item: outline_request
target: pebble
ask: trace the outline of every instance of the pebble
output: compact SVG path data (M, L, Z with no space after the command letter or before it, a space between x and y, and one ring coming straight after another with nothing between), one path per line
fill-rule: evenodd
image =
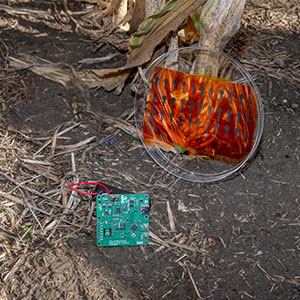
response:
M277 62L280 67L284 68L285 66L285 61L281 59L278 59Z
M289 102L285 99L283 99L283 103L286 104Z
M294 109L296 109L300 106L296 103L294 103L290 106Z

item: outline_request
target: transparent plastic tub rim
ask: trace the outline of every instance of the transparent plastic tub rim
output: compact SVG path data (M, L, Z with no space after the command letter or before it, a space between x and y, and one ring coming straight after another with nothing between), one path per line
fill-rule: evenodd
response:
M153 67L154 67L160 63L168 56L172 54L190 49L195 50L206 51L219 56L222 56L230 62L249 82L254 94L257 106L257 122L255 132L255 138L252 149L245 159L238 164L227 170L217 173L207 174L196 172L192 172L173 164L164 154L158 146L154 146L156 151L154 152L149 150L148 146L144 142L143 135L138 126L137 109L137 93L136 93L134 102L135 118L135 123L139 137L145 149L156 163L162 168L173 175L187 181L204 183L222 180L232 175L243 168L256 152L262 136L264 123L264 111L260 93L254 81L249 73L243 66L228 55L223 52L215 52L208 49L195 46L178 48L163 54L152 62L143 73L143 79L140 80L137 86L138 91L144 79L148 77ZM161 163L161 159L168 163L168 167L167 167ZM169 168L172 164L177 172Z

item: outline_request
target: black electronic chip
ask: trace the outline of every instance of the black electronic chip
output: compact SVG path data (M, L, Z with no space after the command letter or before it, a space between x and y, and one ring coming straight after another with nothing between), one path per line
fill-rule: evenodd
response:
M120 222L120 229L125 230L123 229L127 229L126 228L125 222Z
M150 208L151 207L147 206L142 205L141 208L141 213L144 214L149 214L150 210Z
M135 224L133 224L131 227L132 230L134 231L139 227Z
M105 230L104 228L104 237L111 237L111 229L106 228Z
M116 212L121 212L121 208L120 207L116 207Z
M110 195L109 198L110 201L119 201L120 198L119 195Z

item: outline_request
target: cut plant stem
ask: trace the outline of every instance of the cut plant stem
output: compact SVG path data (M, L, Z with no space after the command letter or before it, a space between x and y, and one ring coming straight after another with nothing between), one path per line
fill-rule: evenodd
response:
M215 52L221 52L226 44L238 30L240 26L241 18L244 8L246 0L208 0L204 5L201 11L200 18L199 47ZM217 76L219 67L219 59L217 55L207 51L200 51L196 58L194 73L199 74L204 74L210 76Z

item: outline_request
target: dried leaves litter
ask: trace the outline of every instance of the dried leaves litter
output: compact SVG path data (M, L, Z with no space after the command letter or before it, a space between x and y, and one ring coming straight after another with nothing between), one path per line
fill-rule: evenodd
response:
M73 23L80 32L94 41L97 50L108 43L116 48L117 53L121 56L125 53L127 58L124 65L116 68L88 69L77 71L79 78L89 87L104 87L107 91L116 90L117 94L121 92L130 73L137 67L141 67L150 61L152 57L157 57L155 48L163 42L167 44L169 39L169 32L174 31L178 34L181 45L191 40L195 42L199 37L197 32L201 24L198 13L196 9L207 1L199 1L173 0L168 2L164 9L157 13L146 18L144 22L137 24L143 20L137 16L146 8L141 4L135 4L131 0L125 1L114 0L110 2L98 1L80 1L80 10L72 10L67 0L63 0L63 9L54 9L53 13L1 5L0 10L25 19L31 19L42 20L48 23L56 19L63 23ZM240 61L251 71L253 75L262 73L279 79L283 79L294 85L299 86L299 62L277 48L272 46L273 55L263 55L263 48L257 53L252 49L251 44L255 43L259 46L266 35L271 39L266 32L257 33L260 29L294 33L299 32L299 12L294 1L278 3L273 1L264 2L256 1L248 1L243 16L241 29L233 40L241 38L248 41L245 49L238 49L244 51ZM70 70L52 62L42 62L39 57L32 58L28 57L12 57L12 67L29 68L40 75L65 85L70 79ZM183 33L177 29L187 21L187 28ZM231 45L226 50L232 51ZM191 21L196 25L191 27ZM120 5L125 8L118 9ZM100 57L104 62L105 57ZM133 28L137 31L132 32Z
M59 124L48 132L39 133L17 130L0 125L0 256L1 284L9 282L25 260L28 251L57 244L65 239L82 231L93 234L95 230L93 220L94 206L90 206L90 198L72 193L67 186L76 181L91 179L91 170L96 164L99 177L120 186L124 183L141 191L151 191L154 195L167 193L179 183L175 178L166 176L158 167L153 166L153 174L148 178L141 169L130 171L124 167L121 173L111 165L119 163L119 157L125 160L129 151L134 151L142 145L132 143L131 149L124 149L122 142L114 149L118 154L112 152L107 141L124 132L136 138L136 131L132 119L132 111L119 117L113 117L106 113L95 113L88 102L86 112L94 120L109 127L104 138L98 141L93 134L79 135L87 129L80 120ZM126 56L127 60L122 68L96 69L90 67L95 63L102 63L108 57L90 58L78 58L78 65L89 65L87 70L80 69L76 64L68 65L42 58L37 55L23 55L0 41L0 81L0 109L3 115L17 102L26 98L27 75L30 71L68 87L76 85L92 88L102 86L109 90L117 89L120 93L133 67L146 64L155 53L154 46L170 42L166 32L172 27L184 26L186 16L191 14L191 8L186 6L187 1L171 1L173 6L181 9L182 14L173 16L167 8L159 17L150 16L144 24L129 22L136 18L133 1L128 1L127 12L117 10L118 1L85 0L75 4L64 0L61 6L51 6L50 11L15 5L17 1L11 1L12 5L0 5L0 11L12 18L0 19L1 32L9 28L29 33L26 21L41 22L58 31L61 26L70 31L75 29L91 41L91 45L98 51L107 44L114 46L116 52L111 58ZM226 48L229 53L239 53L238 58L254 77L263 76L274 77L299 88L300 68L299 60L277 41L283 40L282 35L300 32L298 1L247 1L241 29ZM162 203L161 208L166 211L164 223L155 216L151 233L151 247L158 256L164 253L171 253L175 263L183 269L178 281L160 296L166 298L184 277L190 282L190 287L199 299L204 296L198 280L194 274L198 268L215 265L212 252L217 245L226 250L230 243L223 237L206 235L200 227L202 206L189 207L184 202L178 202L178 210L173 204L172 198L155 197L156 205ZM299 276L292 277L277 275L262 264L254 262L255 275L260 274L271 283L270 293L283 283L300 286ZM277 222L293 228L299 226L299 217L283 216ZM181 224L176 218L177 210L187 215L195 213L196 222ZM233 225L231 240L240 235L240 227ZM185 45L186 37L179 34L180 46ZM247 253L236 250L237 257L243 256L247 260ZM236 217L236 222L247 222L247 218ZM191 30L192 40L197 41L197 34ZM256 240L253 233L244 239ZM298 255L294 249L288 249L294 257ZM208 202L214 199L214 194L207 196ZM254 297L245 290L241 295ZM137 35L131 35L129 23ZM242 269L238 275L242 278L246 270ZM192 15L198 28L197 15ZM73 141L73 136L80 136L78 140ZM31 32L37 36L44 32ZM101 143L101 150L94 151ZM210 285L218 287L218 281ZM111 173L106 176L108 167ZM260 249L256 255L262 255ZM220 257L219 266L223 263ZM150 48L152 37L154 41Z

